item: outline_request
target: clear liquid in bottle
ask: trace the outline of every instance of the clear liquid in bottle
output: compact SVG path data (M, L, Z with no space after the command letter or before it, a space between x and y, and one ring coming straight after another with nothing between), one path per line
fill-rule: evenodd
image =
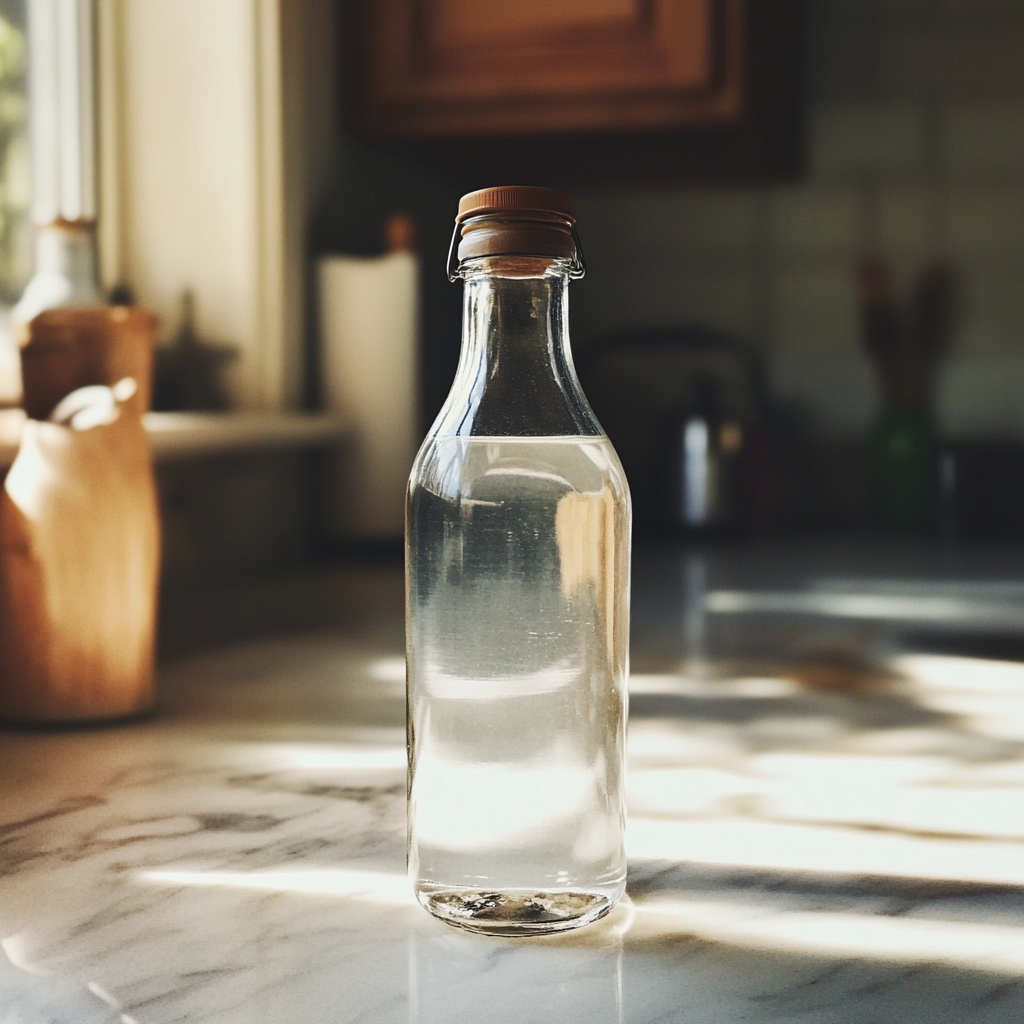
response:
M419 901L436 916L475 931L528 934L578 927L605 914L624 890L622 770L628 630L625 612L629 580L628 494L617 458L606 437L442 437L421 455L409 496L409 601L410 867Z

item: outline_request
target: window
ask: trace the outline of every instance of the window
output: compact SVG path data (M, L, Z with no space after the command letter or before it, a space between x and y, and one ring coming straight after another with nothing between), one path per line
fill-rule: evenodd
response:
M0 305L9 308L18 300L32 272L33 240L30 212L31 196L30 165L27 131L25 0L0 0Z

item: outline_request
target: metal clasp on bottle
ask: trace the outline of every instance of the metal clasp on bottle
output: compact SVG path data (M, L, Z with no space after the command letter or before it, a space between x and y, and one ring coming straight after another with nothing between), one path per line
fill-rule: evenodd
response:
M455 282L460 276L461 263L458 258L458 245L461 235L461 223L456 221L450 243L447 264L447 275L450 282ZM575 223L571 227L571 232L575 248L569 271L569 277L574 280L584 277L586 270L585 259Z

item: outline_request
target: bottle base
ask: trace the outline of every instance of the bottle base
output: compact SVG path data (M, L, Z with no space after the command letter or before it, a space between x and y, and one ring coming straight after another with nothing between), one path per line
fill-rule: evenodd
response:
M468 888L429 888L417 889L417 899L431 914L450 925L478 933L495 936L518 937L546 935L583 927L607 915L616 901L600 893L569 890L542 891L530 890L495 890Z

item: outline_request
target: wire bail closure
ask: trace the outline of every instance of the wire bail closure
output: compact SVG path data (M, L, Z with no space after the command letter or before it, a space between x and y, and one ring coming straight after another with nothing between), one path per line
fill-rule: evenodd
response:
M458 258L458 247L461 236L461 229L464 222L456 221L450 243L447 264L447 275L450 282L454 283L460 276L461 262ZM570 224L571 233L574 244L574 254L570 263L569 278L574 280L582 278L585 274L586 268L584 255L575 224ZM490 255L504 255L499 252Z

